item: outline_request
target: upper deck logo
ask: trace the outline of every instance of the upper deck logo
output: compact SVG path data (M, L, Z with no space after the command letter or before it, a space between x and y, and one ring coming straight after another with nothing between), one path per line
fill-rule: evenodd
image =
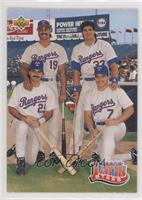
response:
M33 20L31 19L27 19L22 16L19 17L15 19L9 20L7 22L7 34L10 35L26 35L33 34Z
M91 175L89 176L89 180L91 183L100 182L113 185L117 185L117 186L126 184L129 180L130 177L128 173L127 172L127 166L124 162L120 161L103 161L105 162L93 163L95 164L91 166Z
M13 25L19 29L22 30L26 27L28 27L30 24L30 20L25 18L21 16L17 19L14 19L13 21Z

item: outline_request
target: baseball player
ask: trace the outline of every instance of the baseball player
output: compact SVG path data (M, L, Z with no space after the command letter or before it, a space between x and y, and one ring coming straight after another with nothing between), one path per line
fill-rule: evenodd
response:
M101 65L105 64L107 67L111 69L111 82L112 80L111 87L112 89L116 89L118 85L117 86L118 80L118 67L117 62L118 58L111 45L107 42L96 38L95 29L93 22L89 21L84 21L81 25L81 29L84 40L85 41L81 43L74 47L72 54L72 61L71 63L73 71L73 81L74 89L73 87L74 95L74 100L77 104L75 113L74 118L74 128L75 148L75 152L76 154L79 150L79 146L83 145L82 144L83 137L84 117L83 112L84 114L83 105L84 101L84 97L96 86L94 73L94 69L96 65ZM81 89L80 80L80 76L82 79L82 87Z
M85 121L91 135L91 137L95 137L98 132L101 131L102 133L98 141L97 147L95 151L98 155L99 154L101 159L110 160L120 160L124 161L127 160L131 160L131 153L121 154L116 155L114 154L115 150L115 143L118 141L122 140L126 133L126 127L124 122L134 113L133 103L127 95L123 89L117 88L116 90L112 90L109 86L108 84L109 76L109 72L107 66L103 65L101 66L97 66L95 69L95 78L97 87L98 88L91 91L91 92L86 99L86 100L84 104L85 115L84 113L85 119ZM94 123L92 122L95 122L95 126L94 128Z
M58 71L60 75L61 90L60 88L59 102L61 102L65 101L66 97L66 63L68 62L67 55L63 47L58 44L55 43L50 40L52 31L52 28L48 21L44 20L40 20L42 21L39 21L37 29L39 37L39 42L37 42L26 48L25 52L23 54L21 59L22 65L22 73L24 80L24 88L30 91L33 87L31 82L28 77L29 65L30 64L32 60L39 60L43 61L44 65L44 74L42 78L42 79L46 84L46 85L51 87L54 91L56 96L56 102L58 106L58 98L57 83L56 78ZM55 146L57 146L57 144L59 133L59 107L57 106L53 113L53 117L49 120L48 126L50 133L49 135L51 143Z
M58 107L56 100L54 92L46 83L41 81L41 78L43 74L43 65L42 61L32 61L29 67L29 77L32 84L32 90L28 90L24 88L24 84L22 83L18 84L15 88L9 101L8 106L10 114L14 117L13 124L12 123L14 130L15 134L16 146L16 155L17 159L16 172L19 175L25 175L25 162L30 164L34 164L36 160L39 149L41 145L40 143L41 141L39 136L35 134L34 129L40 126L40 125L48 120L50 120L53 114L53 110Z

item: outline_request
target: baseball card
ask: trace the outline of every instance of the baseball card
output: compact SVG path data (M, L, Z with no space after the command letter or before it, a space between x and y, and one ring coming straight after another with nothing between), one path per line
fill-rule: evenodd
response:
M1 82L5 82L5 89L2 85L2 94L0 101L5 104L1 109L2 117L1 126L4 133L2 137L2 147L3 156L2 160L4 173L1 174L3 182L1 195L5 199L94 199L100 198L105 199L141 199L141 136L142 126L140 122L141 112L140 102L142 82L141 73L141 55L142 5L141 1L127 1L123 3L108 1L103 2L71 1L20 1L16 0L12 2L8 0L2 3L2 44L1 53L2 57Z

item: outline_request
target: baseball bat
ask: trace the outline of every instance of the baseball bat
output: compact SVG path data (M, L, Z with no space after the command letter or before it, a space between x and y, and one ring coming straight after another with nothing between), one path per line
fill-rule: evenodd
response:
M53 146L48 139L39 128L34 128L34 130L36 134L40 134L41 136L46 142L56 155L59 159L61 162L63 166L71 175L75 175L76 174L76 170L71 166L69 164L65 157L62 155L58 149L53 147Z
M64 108L64 101L62 104L62 153L65 158L66 158L66 139L65 126L65 121Z
M72 101L73 99L73 95L70 94L68 90L66 90L67 95L71 98Z
M73 155L69 160L68 162L70 166L72 165L74 161L76 161L86 150L87 152L87 150L91 144L92 145L95 141L95 140L99 139L98 138L101 134L100 132L96 137L88 141L88 143L82 148L81 149L78 153L78 154ZM58 169L58 173L63 174L65 172L65 168L62 167Z

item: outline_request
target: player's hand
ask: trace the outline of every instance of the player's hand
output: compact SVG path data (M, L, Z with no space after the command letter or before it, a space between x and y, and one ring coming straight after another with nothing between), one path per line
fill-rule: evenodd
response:
M96 128L94 129L90 132L90 139L92 139L96 138L96 137L99 132L100 131Z
M115 90L120 87L117 83L112 83L108 86L113 90Z
M118 120L116 119L107 119L105 122L106 126L114 126L119 124Z
M35 128L39 127L39 123L37 119L38 118L36 118L32 116L25 116L23 120L23 121L29 125L30 126Z
M66 93L61 93L59 97L59 103L61 103L65 102L67 95L66 97Z
M79 94L80 96L79 92L74 92L73 95L73 99L74 103L77 103L79 98Z
M28 90L32 90L33 89L33 85L31 81L29 80L25 80L24 83L24 88Z

